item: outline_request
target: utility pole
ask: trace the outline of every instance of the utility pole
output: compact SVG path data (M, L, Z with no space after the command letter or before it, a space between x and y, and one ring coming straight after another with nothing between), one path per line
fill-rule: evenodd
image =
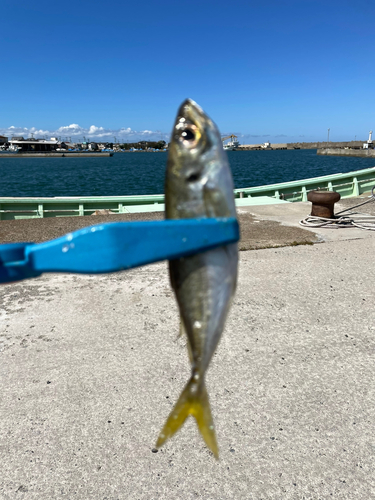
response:
M329 138L330 128L328 128L328 137L327 142L329 142Z

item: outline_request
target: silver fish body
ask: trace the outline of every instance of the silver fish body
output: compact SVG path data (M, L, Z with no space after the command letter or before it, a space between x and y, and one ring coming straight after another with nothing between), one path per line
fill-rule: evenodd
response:
M169 262L171 284L176 296L180 312L182 325L187 334L192 370L192 375L159 436L157 446L161 446L165 441L175 433L189 415L194 415L204 440L216 457L218 457L218 448L204 378L206 371L224 328L225 321L236 286L238 258L237 244L230 244L209 251ZM169 151L165 187L166 218L171 219L218 217L236 217L232 178L226 154L223 149L220 135L216 126L194 101L187 99L179 109L172 134Z

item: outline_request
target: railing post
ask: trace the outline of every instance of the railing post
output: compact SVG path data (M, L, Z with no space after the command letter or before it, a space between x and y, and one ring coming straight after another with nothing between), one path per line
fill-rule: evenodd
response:
M79 216L84 216L84 206L83 204L79 204Z
M38 214L40 218L44 218L44 213L43 204L38 204Z
M357 177L354 177L353 180L353 192L354 196L359 196L359 186Z
M302 201L304 202L308 201L307 196L307 191L306 186L303 186L302 189Z

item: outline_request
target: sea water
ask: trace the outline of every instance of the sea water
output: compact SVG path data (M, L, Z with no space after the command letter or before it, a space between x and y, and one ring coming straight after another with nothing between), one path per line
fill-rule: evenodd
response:
M167 152L145 153L115 153L113 157L94 158L90 157L31 158L0 158L0 197L42 197L65 196L110 196L160 194L164 192L164 180L167 156ZM367 168L375 166L375 159L371 158L338 157L317 155L315 150L278 150L274 151L229 151L228 156L233 175L235 188L243 188L297 180Z

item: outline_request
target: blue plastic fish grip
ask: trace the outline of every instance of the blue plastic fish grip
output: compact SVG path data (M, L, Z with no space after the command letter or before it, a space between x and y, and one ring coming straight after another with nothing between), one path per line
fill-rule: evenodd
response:
M31 263L26 258L26 249L30 248L35 244L31 243L18 243L16 244L8 244L0 245L0 283L4 283L14 281L16 281L39 276L42 272L36 272L33 268Z
M67 272L92 274L114 272L164 260L171 260L206 251L215 247L233 243L239 240L239 228L236 218L206 218L200 219L169 220L148 222L124 222L103 224L85 228L66 235L57 239L38 244L26 243L0 245L0 283L15 281L38 276L45 272Z

